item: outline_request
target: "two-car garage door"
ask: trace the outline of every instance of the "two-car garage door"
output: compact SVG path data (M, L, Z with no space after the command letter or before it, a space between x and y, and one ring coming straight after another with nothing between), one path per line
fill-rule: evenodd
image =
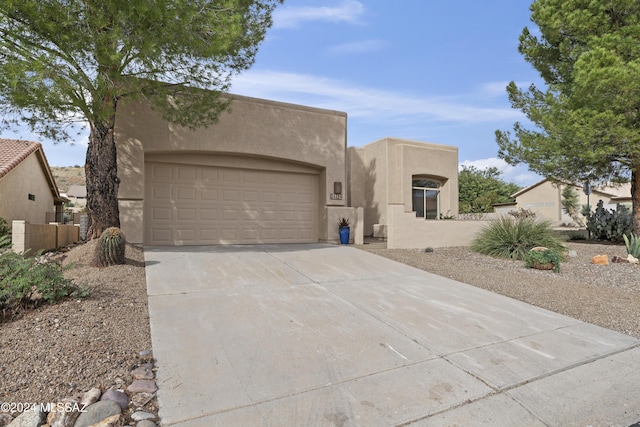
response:
M301 243L318 242L318 175L314 174L181 164L147 162L145 166L145 244L155 245L255 244L260 243Z

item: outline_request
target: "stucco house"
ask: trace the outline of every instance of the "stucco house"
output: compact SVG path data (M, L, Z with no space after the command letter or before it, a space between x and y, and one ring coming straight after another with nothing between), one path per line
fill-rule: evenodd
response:
M34 224L45 224L47 217L47 212L56 211L56 218L62 218L65 199L61 197L50 169L41 144L37 142L9 139L0 139L0 217L4 218L10 224L15 220L24 220Z
M168 122L143 102L121 104L116 122L115 136L118 149L119 201L121 226L130 242L151 245L179 245L338 242L338 218L348 217L352 224L352 241L359 242L375 228L390 235L402 225L388 219L403 217L410 225L438 218L443 214L456 215L458 211L457 148L389 138L361 147L347 149L347 113L228 94L232 101L231 110L221 116L218 124L193 131Z
M386 237L397 230L390 230L389 217L396 213L415 223L415 228L424 220L438 220L445 216L454 216L458 214L458 151L456 147L419 142L395 138L385 138L361 147L349 147L348 152L348 168L350 192L349 206L364 206L364 234L379 237Z
M573 223L573 219L566 214L562 207L562 191L567 186L571 186L578 196L580 206L590 204L593 210L599 200L603 200L605 209L615 209L618 204L626 204L631 205L631 183L613 184L602 186L594 186L589 197L584 193L582 186L564 182L555 182L548 179L544 179L515 193L510 197L515 198L515 203L496 206L496 212L503 213L520 208L532 210L539 217L547 219L555 226Z

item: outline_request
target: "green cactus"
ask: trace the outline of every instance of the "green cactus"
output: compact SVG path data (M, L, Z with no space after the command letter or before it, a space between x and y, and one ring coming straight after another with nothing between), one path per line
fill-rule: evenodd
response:
M587 228L597 240L607 240L615 242L621 242L624 235L632 233L632 218L631 211L624 205L617 204L617 209L605 209L603 205L603 201L600 199L594 212L587 215Z
M118 227L109 227L101 234L97 247L96 245L95 264L99 267L105 267L125 263L125 238L123 233Z

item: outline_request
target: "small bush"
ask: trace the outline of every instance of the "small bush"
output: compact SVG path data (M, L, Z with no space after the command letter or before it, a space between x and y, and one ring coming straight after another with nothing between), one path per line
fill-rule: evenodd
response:
M568 234L568 239L572 241L581 241L586 240L586 237L583 232L572 232Z
M536 216L535 212L534 212L529 209L519 208L516 210L512 210L507 213L516 219L533 218Z
M560 267L561 255L557 252L553 250L545 249L547 250L531 250L526 253L524 261L527 268L539 268L539 266L543 266L551 264L553 271L557 273L560 271Z
M615 242L622 242L623 236L632 232L632 212L624 205L618 204L616 209L605 209L603 205L603 201L600 199L594 212L587 215L587 228L595 239L600 240L605 240Z
M86 290L74 286L70 280L64 278L63 271L70 267L63 268L59 262L38 263L35 257L26 257L22 254L8 250L0 254L0 318L5 318L29 307L35 307L41 302L53 303L67 296L79 297L86 296Z
M4 218L0 217L0 248L7 247L11 246L11 228L7 222Z
M564 254L565 248L560 240L554 236L553 231L549 222L532 218L517 218L501 217L482 229L471 245L471 250L494 257L501 258L524 260L525 256L530 249L540 246L545 247L560 254Z

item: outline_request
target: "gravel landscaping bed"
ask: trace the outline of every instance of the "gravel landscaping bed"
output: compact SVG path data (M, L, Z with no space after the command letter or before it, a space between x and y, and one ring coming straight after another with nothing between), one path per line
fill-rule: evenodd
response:
M443 276L504 295L562 314L626 334L640 338L640 265L614 263L607 265L593 265L590 259L596 255L607 254L610 261L615 255L627 258L625 246L587 243L569 242L565 245L576 254L562 263L559 273L525 268L524 262L498 259L472 252L466 247L436 248L431 254L417 249L379 249L360 246L364 250Z
M17 319L0 323L0 402L27 402L34 403L55 402L62 398L80 395L94 387L105 390L111 387L123 389L132 381L130 373L141 361L140 351L151 349L143 252L141 248L131 245L126 246L126 264L101 269L89 266L97 239L86 244L78 246L63 254L65 265L74 262L76 266L65 273L65 277L72 279L76 284L86 286L91 293L86 299L68 299L56 305L45 305L24 313Z

